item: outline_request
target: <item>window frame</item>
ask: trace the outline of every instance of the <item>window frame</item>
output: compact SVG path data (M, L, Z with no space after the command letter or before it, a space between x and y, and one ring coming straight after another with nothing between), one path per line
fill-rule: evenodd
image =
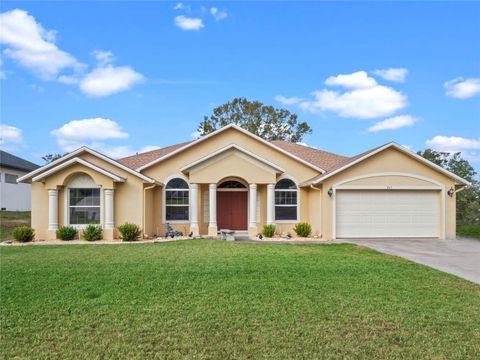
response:
M289 180L293 182L296 187L295 189L274 189L274 222L280 224L295 224L300 222L300 189L297 182L294 178L287 176L282 176L277 179L275 186L276 187L278 183L282 180ZM280 207L291 207L296 206L296 219L280 220L276 220L276 210L277 206ZM276 204L276 196L277 192L296 192L296 205L286 204Z
M64 222L66 226L71 226L80 229L86 228L89 224L71 224L71 214L70 212L71 208L99 208L99 223L94 225L99 225L103 227L103 190L99 187L79 187L73 186L71 187L66 187L64 197L65 195L65 207L64 216L65 220ZM99 205L84 205L80 206L76 205L71 205L71 190L78 189L99 190Z
M189 224L191 217L191 199L190 184L187 178L183 176L179 175L175 175L166 179L164 182L165 185L163 189L163 210L162 219L163 223L176 224ZM170 191L186 191L188 194L188 205L182 204L168 204L168 206L166 202L167 192ZM183 207L188 206L188 218L183 220L167 220L167 206L172 207ZM188 188L177 188L167 189L168 183L172 180L177 179L177 178L182 180L186 182Z

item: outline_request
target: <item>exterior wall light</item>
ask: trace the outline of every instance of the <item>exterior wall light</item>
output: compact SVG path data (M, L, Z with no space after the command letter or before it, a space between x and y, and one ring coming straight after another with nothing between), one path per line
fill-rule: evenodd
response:
M333 194L333 190L334 189L330 188L327 193L328 193L328 194L331 198Z
M453 195L455 192L455 191L453 187L452 187L448 190L447 194L451 197L453 197Z

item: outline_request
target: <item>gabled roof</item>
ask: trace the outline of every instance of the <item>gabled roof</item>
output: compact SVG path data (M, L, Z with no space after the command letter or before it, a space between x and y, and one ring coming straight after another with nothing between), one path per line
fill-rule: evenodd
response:
M253 159L257 162L262 163L270 168L274 170L278 173L283 173L285 170L279 166L273 163L268 160L257 155L235 144L230 144L216 151L211 153L206 156L199 159L187 165L180 169L182 172L186 172L197 167L211 159L220 156L224 154L228 155L236 151L245 155Z
M99 167L92 163L83 159L75 157L56 166L49 169L49 170L45 171L34 177L33 177L32 181L39 181L44 179L50 175L55 173L65 168L77 163L83 165L104 175L111 178L114 182L124 182L125 178L104 169Z
M470 185L470 182L443 168L419 155L394 142L391 142L384 145L374 148L350 158L344 162L339 164L331 169L327 172L313 178L301 185L303 186L311 184L318 184L358 163L367 159L376 154L389 148L394 148L436 170L457 181L461 184Z
M76 157L83 152L89 153L137 177L148 183L158 183L153 179L130 168L98 152L87 147L83 146L83 147L71 152L64 156L21 177L16 182L24 182L29 180L37 175L60 165L67 160L71 159Z
M9 153L8 153L0 149L0 166L29 172L36 169L40 167L40 166Z
M159 157L136 168L137 171L141 171L170 157L193 146L221 133L229 129L233 128L280 152L322 173L326 172L324 169L301 158L292 153L287 151L280 147L272 143L267 141L256 135L234 124L230 124L217 130L194 141L188 143L184 143L183 146L180 146L173 150Z

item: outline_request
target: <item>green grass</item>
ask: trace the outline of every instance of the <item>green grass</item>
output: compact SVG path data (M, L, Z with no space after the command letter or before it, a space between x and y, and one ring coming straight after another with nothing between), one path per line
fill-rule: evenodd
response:
M480 358L480 286L436 270L350 244L324 245L306 245L231 243L212 240L194 240L159 244L1 247L1 329L0 350L4 358L50 358L63 359L138 358L255 359L260 358L283 359L302 358L373 359L399 358L476 359Z
M476 225L478 226L472 225L474 226L462 226L457 227L457 236L464 237L479 239L480 239L480 226Z
M7 240L13 240L13 228L20 226L30 226L30 221L31 212L7 211L0 211L0 242Z

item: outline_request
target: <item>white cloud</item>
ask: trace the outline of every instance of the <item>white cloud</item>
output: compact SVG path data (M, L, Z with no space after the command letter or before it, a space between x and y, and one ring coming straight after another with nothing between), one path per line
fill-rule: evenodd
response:
M105 144L103 141L127 138L129 135L121 129L120 125L113 120L102 118L90 118L92 119L73 120L56 129L51 132L56 138L57 143L61 151L70 152L84 145L101 152L111 157L116 158L126 156L134 152L127 146L118 146Z
M392 117L379 122L368 128L368 132L376 132L386 130L392 130L410 126L412 126L417 120L416 118L410 115L400 115L398 116Z
M453 153L460 152L465 159L472 162L480 162L480 138L476 139L472 138L466 138L454 136L445 136L439 135L427 140L426 142L426 146L435 150L445 152Z
M155 145L147 145L142 148L141 148L139 152L141 153L155 150L160 149L160 147Z
M391 115L397 111L407 106L407 97L401 93L392 88L380 85L377 85L372 87L352 90L342 93L325 89L313 92L314 99L309 101L304 101L300 103L300 107L306 111L312 112L331 111L336 113L342 117L354 117L363 119L367 119Z
M75 71L81 71L85 65L80 63L70 54L58 48L55 42L56 31L50 30L46 30L30 15L25 10L15 9L0 14L0 43L6 45L3 54L7 57L12 58L23 66L34 72L36 75L45 80L54 80L62 70L69 69Z
M278 102L285 105L295 105L300 103L303 99L299 97L286 97L281 95L277 95L274 99Z
M96 50L92 52L98 63L99 66L105 66L112 63L113 61L113 53L110 51Z
M116 139L127 138L128 134L122 130L118 123L109 119L101 118L89 118L91 119L74 120L67 123L58 129L53 130L52 134L58 138L75 141L90 140L95 140Z
M480 149L480 139L470 139L461 137L451 136L442 136L440 135L426 141L426 145L434 149L443 151L447 151L451 152L454 151L459 151L469 149Z
M23 137L22 130L16 127L5 124L0 124L0 146L4 149L13 149L17 145L21 145L23 142Z
M452 80L445 82L444 85L446 89L446 95L455 98L463 99L472 97L480 94L480 78L472 78L464 79L463 77L459 77Z
M191 31L197 31L203 28L204 27L203 20L200 18L193 18L187 17L183 15L179 15L174 18L174 22L176 26L184 30Z
M408 73L408 70L404 68L388 68L390 69L386 69L376 70L372 72L377 75L386 80L403 83L405 80Z
M366 88L377 86L377 82L373 78L369 77L365 71L359 71L351 74L340 74L336 76L332 76L326 79L325 85L330 86L340 86L353 89Z
M175 10L186 10L184 11L189 12L191 11L191 7L180 2L178 4L177 2L173 8Z
M220 21L226 19L228 16L228 14L226 10L219 10L219 9L215 7L211 7L210 10L211 15L215 18L216 21Z
M143 75L137 72L128 66L115 67L111 65L107 65L104 67L98 67L88 74L81 80L80 85L81 91L91 96L106 96L130 89L132 87L144 79Z

